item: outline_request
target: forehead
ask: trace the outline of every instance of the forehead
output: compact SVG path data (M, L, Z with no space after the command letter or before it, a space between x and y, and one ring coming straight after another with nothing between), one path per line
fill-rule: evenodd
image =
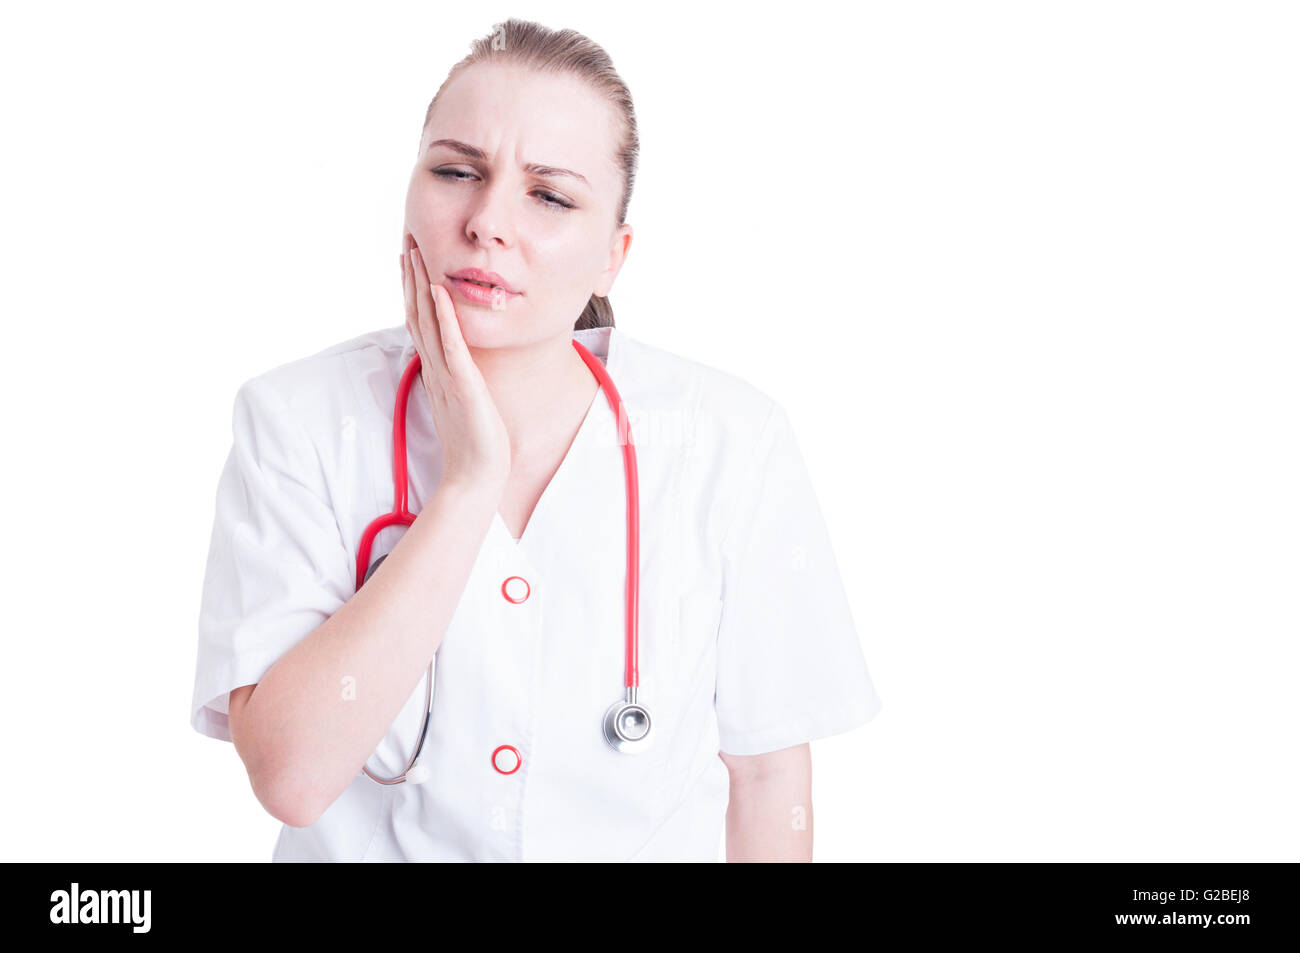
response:
M617 130L614 107L576 76L543 73L505 64L475 64L458 74L443 91L421 142L422 154L432 140L443 138L456 139L482 149L497 162L504 158L516 165L532 162L572 169L585 175L597 190L619 176L614 157Z

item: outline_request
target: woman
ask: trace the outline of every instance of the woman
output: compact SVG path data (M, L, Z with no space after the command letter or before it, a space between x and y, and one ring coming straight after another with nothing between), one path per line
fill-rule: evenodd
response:
M402 270L407 324L362 336L246 381L235 399L235 442L220 482L203 602L192 725L236 746L259 802L284 823L274 860L715 860L725 813L728 859L811 860L810 740L861 725L879 710L817 505L784 410L747 383L617 332L607 296L632 244L627 217L638 143L630 95L603 50L581 35L511 19L455 66L429 107L408 192ZM635 744L619 749L604 714L625 695L628 614L639 622L636 701L649 717L628 720ZM630 425L640 492L639 598L629 614L627 459L620 426ZM395 429L405 434L413 523L380 530L365 556L366 527L394 507ZM421 385L410 398L404 427L393 428L401 378L417 357ZM605 371L626 408L623 422L596 375Z

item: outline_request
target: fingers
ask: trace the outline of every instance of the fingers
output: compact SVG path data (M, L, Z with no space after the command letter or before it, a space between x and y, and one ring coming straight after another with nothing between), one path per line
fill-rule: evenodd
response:
M411 237L408 232L404 237L402 254L400 254L404 295L405 315L408 332L411 332L413 340L416 336L415 332L418 327L414 287L414 277L411 265L410 250L412 246Z
M442 391L449 373L442 352L435 305L430 294L426 275L414 239L408 234L405 241L409 247L406 257L406 271L409 276L406 286L408 306L415 314L408 316L408 330L416 344L421 360L421 373L429 392Z
M435 289L444 359L449 369L454 373L463 373L472 361L460 330L458 318L449 294L444 286L438 285Z
M437 326L437 313L436 304L432 296L427 274L420 255L418 247L413 247L411 254L412 268L414 276L415 298L422 332L426 335L426 343L431 350L440 344L440 332Z
M437 357L445 371L453 377L463 377L471 360L460 332L457 316L450 298L445 288L440 285L431 288L422 258L417 246L413 254L414 270L416 274L417 301L422 320L427 311L434 336L425 335L430 349L438 348Z
M403 239L403 250L401 260L406 328L421 361L421 372L427 383L431 383L436 369L430 362L424 337L420 327L415 286L415 276L411 256L411 250L414 246L412 237L407 232Z

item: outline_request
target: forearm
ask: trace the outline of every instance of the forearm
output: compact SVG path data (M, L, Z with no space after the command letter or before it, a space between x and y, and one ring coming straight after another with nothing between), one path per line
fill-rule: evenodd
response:
M254 688L240 717L241 734L234 739L260 801L279 817L309 824L346 789L383 737L422 676L442 640L463 591L497 507L501 491L495 487L465 488L440 486L367 583L319 627L280 658Z
M810 750L806 744L781 752L760 770L732 770L730 776L730 796L726 818L726 854L728 862L810 862L812 858L813 830Z

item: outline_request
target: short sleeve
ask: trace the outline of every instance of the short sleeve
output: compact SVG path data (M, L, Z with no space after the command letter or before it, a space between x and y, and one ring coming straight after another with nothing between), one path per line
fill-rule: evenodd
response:
M197 664L191 710L191 726L205 735L230 742L228 715L229 691L243 685L256 683L287 650L318 627L351 597L355 583L354 566L344 545L323 477L320 461L304 427L264 379L257 377L243 384L234 399L233 443L219 480L199 616Z
M718 636L715 706L721 750L731 755L762 754L846 731L867 722L883 707L868 671L823 518L784 408L772 403L723 542L723 607Z

